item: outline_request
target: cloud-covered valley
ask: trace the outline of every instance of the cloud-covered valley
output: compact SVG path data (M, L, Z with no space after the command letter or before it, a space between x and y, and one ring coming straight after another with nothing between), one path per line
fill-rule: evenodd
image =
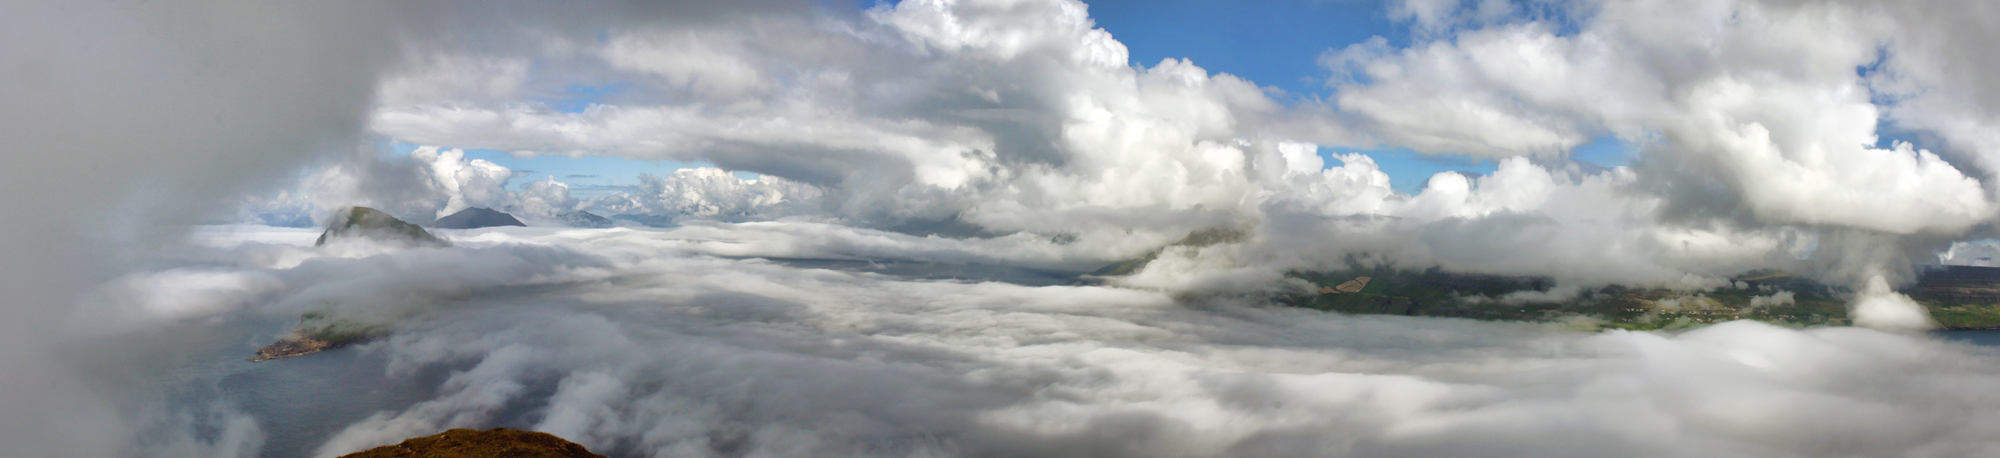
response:
M1743 321L1670 335L1642 332L1580 333L1552 325L1391 316L1341 316L1227 296L1190 301L1143 289L1067 284L1031 286L972 277L927 279L887 272L868 262L818 265L766 260L824 256L841 243L790 239L794 252L768 251L747 258L725 246L770 230L749 224L674 230L486 229L447 234L460 242L451 248L307 247L308 232L207 232L168 265L203 265L207 275L260 280L189 284L184 266L138 275L122 288L179 288L145 306L184 312L156 323L215 321L287 322L305 308L395 311L393 335L350 349L364 358L201 363L177 370L201 384L228 384L257 364L349 364L389 383L437 383L433 391L379 411L316 420L336 429L266 445L268 453L332 456L450 427L505 425L553 432L614 456L1427 456L1475 453L1492 456L1962 456L1990 453L1999 399L1990 395L2000 363L1988 348L1860 328L1790 329ZM1002 265L1048 263L1020 253L1046 241L1018 241L1016 249L983 250L960 241L879 233L909 255L870 253L877 262ZM382 389L293 386L298 395L349 396L372 403ZM242 416L303 413L241 404L226 391L214 395ZM281 329L262 329L221 346L245 354ZM230 308L190 311L233 292L243 299ZM252 450L251 444L213 444L215 449Z

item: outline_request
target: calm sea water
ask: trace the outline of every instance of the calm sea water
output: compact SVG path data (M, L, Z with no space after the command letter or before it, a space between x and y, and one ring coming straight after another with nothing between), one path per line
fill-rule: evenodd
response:
M1982 346L2000 347L2000 330L1954 330L1950 331L1934 331L1933 334L1947 340L1959 341Z

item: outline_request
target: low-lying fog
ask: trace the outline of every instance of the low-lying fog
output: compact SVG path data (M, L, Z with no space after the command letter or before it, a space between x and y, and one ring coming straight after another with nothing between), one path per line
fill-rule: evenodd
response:
M1181 300L1157 292L1048 281L1063 262L1035 257L1032 240L1011 251L973 242L850 229L834 237L802 237L779 222L661 230L504 228L441 232L458 242L451 248L396 248L358 239L314 249L316 231L243 226L209 227L144 271L113 281L93 295L76 325L101 337L75 339L73 352L127 355L91 368L167 400L143 408L142 444L155 450L243 456L334 456L453 427L507 426L553 432L611 456L1133 456L1519 456L1854 457L2000 454L2000 352L1930 337L1857 328L1788 329L1741 321L1680 333L1568 331L1554 325L1393 316L1343 316L1223 296ZM394 333L368 343L305 356L252 363L243 358L288 331L307 309L390 323ZM840 252L861 239L874 240L874 261L783 261L787 254Z

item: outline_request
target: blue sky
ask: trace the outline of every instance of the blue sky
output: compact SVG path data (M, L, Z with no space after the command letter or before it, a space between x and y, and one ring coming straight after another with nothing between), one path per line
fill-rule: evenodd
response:
M1245 2L1202 0L1119 0L1090 2L1090 12L1097 24L1127 46L1134 64L1152 66L1167 58L1186 58L1212 72L1228 73L1305 97L1330 95L1322 80L1326 73L1316 62L1320 54L1381 35L1395 47L1407 44L1407 28L1388 20L1386 7L1379 2L1352 0L1276 0Z
M1334 94L1324 82L1327 71L1318 64L1318 56L1380 35L1394 48L1409 45L1408 25L1391 20L1385 3L1359 0L1275 0L1247 2L1200 0L1112 0L1091 2L1090 12L1098 24L1127 46L1134 64L1152 66L1167 58L1185 58L1214 73L1229 73L1265 86L1279 88L1297 98L1329 98ZM1332 155L1356 152L1368 154L1391 179L1393 188L1405 193L1419 192L1432 175L1449 170L1479 175L1494 171L1496 162L1459 156L1421 154L1404 149L1321 148L1329 166L1339 165ZM1614 138L1601 138L1572 152L1576 160L1604 166L1627 165L1632 147Z
M1153 66L1168 58L1188 59L1211 72L1232 74L1290 94L1279 99L1290 101L1329 98L1334 94L1324 82L1328 72L1317 64L1319 55L1381 35L1395 48L1409 45L1408 24L1391 20L1386 6L1381 2L1358 0L1270 0L1250 2L1203 0L1103 0L1090 3L1090 12L1097 24L1127 46L1134 65ZM560 156L518 158L493 150L467 150L467 157L483 159L517 170L528 170L536 180L551 175L580 189L636 185L641 173L661 175L678 169L708 164L597 157L575 158ZM1321 155L1334 167L1333 155L1359 151L1372 157L1390 178L1395 190L1415 194L1437 172L1454 171L1477 175L1495 170L1493 160L1457 156L1420 154L1403 149L1322 148ZM1604 138L1575 150L1573 158L1606 167L1628 164L1632 147L1613 138ZM562 111L576 112L623 90L619 83L599 86L573 86L562 98L541 101ZM863 0L854 4L864 9L877 3ZM406 153L415 146L398 145L398 150ZM739 173L747 179L755 174Z
M547 180L551 175L558 181L571 185L571 194L580 198L591 198L622 187L636 185L640 174L665 175L684 168L705 167L711 164L670 161L647 161L601 156L574 157L549 155L530 157L516 157L501 151L486 149L463 149L466 159L483 159L527 175L510 183L510 187L518 189L530 181ZM392 146L397 153L407 155L420 145L399 142ZM735 172L739 178L754 179L759 175L749 172Z

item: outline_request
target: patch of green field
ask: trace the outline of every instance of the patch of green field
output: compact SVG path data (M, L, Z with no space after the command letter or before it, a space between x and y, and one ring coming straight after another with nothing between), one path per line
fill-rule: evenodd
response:
M1992 305L1944 305L1924 304L1934 319L1942 326L1950 328L2000 328L2000 306Z

